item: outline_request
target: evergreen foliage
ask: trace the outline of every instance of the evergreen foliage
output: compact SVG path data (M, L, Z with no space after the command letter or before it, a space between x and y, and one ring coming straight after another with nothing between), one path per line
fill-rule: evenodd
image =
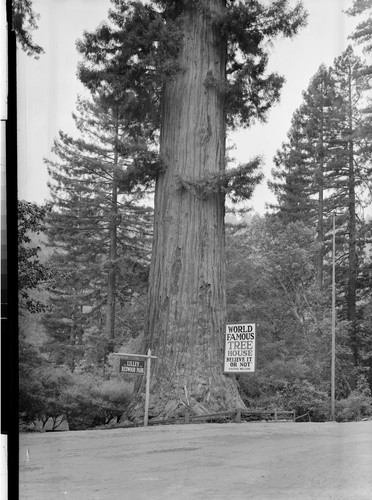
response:
M53 273L49 267L41 262L39 258L40 246L35 246L32 241L32 235L42 233L45 229L45 222L47 214L51 211L51 206L48 204L42 206L26 201L18 200L18 281L19 307L33 313L45 311L47 305L35 297L34 290L39 291L53 285Z
M337 235L336 240L337 258L338 315L340 320L347 320L349 327L349 344L352 349L354 367L363 372L371 363L365 359L366 349L361 345L366 342L361 340L365 331L361 320L368 292L363 278L369 265L368 247L371 236L370 222L363 220L363 208L371 201L369 187L371 174L370 151L371 137L366 121L369 110L368 94L370 90L369 67L355 53L350 45L341 56L335 59L333 67L328 69L321 67L311 81L302 104L294 115L288 141L277 154L275 160L274 181L271 186L278 199L277 214L286 222L301 220L311 227L317 227L318 255L318 275L323 276L323 268L328 271L330 264L332 212L336 214ZM330 274L326 272L326 284L330 279ZM323 284L323 277L317 282Z
M20 413L25 423L67 420L71 429L116 425L132 400L132 380L117 374L117 360L109 354L114 348L144 344L154 334L154 345L166 355L156 363L163 371L153 384L158 414L167 416L168 409L182 407L185 390L189 401L200 409L225 407L235 386L223 384L212 362L215 351L208 345L211 326L217 316L202 316L203 305L221 315L225 302L213 302L213 294L221 293L209 277L209 268L197 269L199 245L204 256L210 227L222 227L220 244L223 248L223 204L226 196L234 203L249 199L262 177L259 157L232 169L216 154L215 170L195 171L195 165L186 162L182 172L176 171L164 139L164 130L172 130L172 123L165 123L165 111L183 83L182 51L185 41L185 27L197 21L220 33L222 73L206 72L200 83L203 92L221 105L224 122L230 129L265 120L272 105L278 101L284 78L268 72L269 46L277 36L293 37L307 19L301 3L292 8L287 0L273 2L226 0L219 10L205 0L171 0L138 1L113 0L107 21L76 43L84 59L77 74L93 95L89 100L79 99L75 115L78 137L61 132L53 147L54 159L47 161L54 209L19 202L20 282L21 305L33 313L46 311L31 291L52 285L51 276L57 278L50 293L50 309L42 316L48 339L39 350L22 331L20 339ZM238 376L239 390L246 405L255 408L285 408L313 420L328 420L330 404L330 285L331 215L337 212L337 228L336 419L343 421L372 415L371 222L363 219L363 207L370 201L371 149L370 67L349 48L328 69L322 64L304 92L302 105L295 111L287 141L277 153L271 186L277 198L274 215L249 217L227 230L227 320L236 322L254 319L259 324L257 372ZM152 276L171 276L171 288L159 288L146 304L152 214L142 199L155 189L156 204L155 233ZM179 226L166 226L171 217L180 223L194 213L203 223L186 233L187 257L178 239L174 261L169 261L156 241L165 238L167 249L178 236ZM40 248L31 247L30 233L46 230L54 253L47 267L39 262ZM352 38L369 52L370 18L359 24ZM179 308L172 309L156 331L141 333L173 303L179 301L178 290L183 290ZM371 0L355 0L349 15L370 15ZM198 290L187 307L187 279L194 274ZM26 31L19 42L33 54L41 53ZM173 197L181 199L183 212L166 212ZM16 6L23 4L34 28L36 19L29 1L15 2ZM209 213L216 209L217 219L201 218L206 205ZM201 138L211 140L210 117ZM198 343L187 332L194 327ZM18 17L21 28L25 18Z
M79 71L80 80L92 91L103 93L111 99L120 99L132 105L125 107L129 128L140 124L156 138L160 128L159 143L161 169L154 168L155 188L155 224L152 266L150 274L149 305L143 348L163 346L155 372L157 403L153 405L154 415L163 415L164 409L179 406L185 383L189 385L191 401L205 402L210 408L217 408L228 401L238 401L239 397L233 382L225 379L215 366L215 387L205 390L206 381L210 376L205 367L188 364L184 369L165 353L177 349L190 335L189 345L198 344L202 329L205 339L203 347L211 363L218 350L218 336L225 307L223 288L223 206L226 192L230 192L236 201L249 196L260 177L257 159L225 174L225 124L248 126L256 120L265 120L269 109L278 99L283 78L267 71L268 55L267 46L277 35L293 36L304 23L306 17L301 5L291 9L287 1L281 0L264 7L263 2L203 2L137 1L114 1L109 14L109 22L102 24L94 33L86 33L77 46L84 59ZM195 246L194 266L196 274L187 271L190 256L184 252L189 243ZM207 295L199 290L210 290L212 301L207 308ZM192 65L192 57L200 57L199 64ZM192 82L185 82L198 67ZM178 281L182 282L183 293L181 298ZM188 321L181 319L187 310L189 315ZM168 234L175 234L171 245ZM203 230L204 241L198 242ZM168 404L165 399L176 399Z
M79 68L79 78L92 92L102 88L116 96L122 96L123 92L135 96L135 106L131 100L128 109L138 122L160 126L159 105L163 84L181 70L177 57L182 41L182 31L180 27L182 16L189 9L198 8L217 26L227 45L227 81L219 81L211 74L206 75L205 86L215 86L226 95L226 111L230 125L249 125L256 120L265 120L268 111L278 99L284 79L275 73L267 74L268 53L267 46L277 36L293 37L304 24L307 16L301 4L291 9L287 0L278 0L267 6L258 1L242 2L228 1L223 17L213 14L201 3L165 1L148 2L117 0L112 0L113 6L108 15L109 23L105 22L94 32L85 32L82 40L78 40L77 47L84 57L84 61Z
M284 82L284 78L275 73L267 74L267 66L269 58L268 47L275 38L281 36L292 38L306 22L307 15L300 3L290 9L288 0L278 0L267 5L260 1L238 2L233 1L227 2L226 12L220 19L216 20L227 43L226 90L226 104L227 122L232 126L249 126L257 120L265 121L269 110L279 99L281 88Z
M274 159L274 163L275 167L272 171L272 176L274 180L269 182L269 186L274 193L277 199L277 205L270 207L276 209L280 218L289 222L304 221L310 222L315 220L316 216L316 202L313 198L317 188L312 183L314 172L308 163L312 160L308 157L307 151L309 148L304 130L305 126L305 122L301 108L294 113L292 120L291 128L288 134L288 142L282 144L281 150L278 150Z
M56 160L47 161L51 181L50 185L53 202L53 208L48 223L49 244L56 250L50 264L63 275L51 298L54 310L43 319L50 336L50 354L58 364L68 363L72 370L85 355L87 364L103 370L108 343L119 342L120 337L128 332L125 320L119 325L119 318L123 314L113 307L110 312L109 293L119 304L119 309L130 304L135 293L142 295L146 277L150 248L149 244L151 212L146 206L137 204L132 196L118 194L119 190L117 178L131 163L131 142L117 108L112 109L98 99L88 101L79 99L77 113L74 117L80 136L76 139L61 132L53 150ZM107 316L111 312L113 316L112 324L107 325ZM90 353L94 345L96 355L92 358ZM114 282L109 280L113 274Z
M252 196L254 189L263 179L263 173L257 172L261 163L261 158L258 157L249 162L236 168L232 168L219 174L212 174L200 181L188 181L179 177L179 182L182 188L192 191L198 197L205 198L214 193L225 193L234 204L240 201L249 200Z
M276 182L271 183L271 187L277 196L279 213L286 220L305 220L315 222L319 216L318 211L319 202L322 198L323 215L328 216L337 206L335 202L327 204L326 194L332 187L331 177L333 168L332 163L338 160L340 149L338 136L339 131L334 125L337 119L338 111L334 84L330 71L322 64L311 81L307 91L303 93L303 102L293 115L291 128L288 134L288 140L278 152L274 160L276 167L272 173Z
M359 356L360 348L358 338L359 325L357 308L358 300L358 276L362 272L360 267L361 255L365 249L360 246L360 236L365 233L366 227L362 218L361 209L366 201L366 197L365 182L369 180L372 172L370 160L364 154L360 139L360 128L363 121L363 95L371 89L368 76L365 71L366 65L360 58L355 55L351 46L334 62L334 75L337 94L341 102L340 106L342 118L338 123L338 128L343 149L343 161L339 162L335 170L336 190L341 194L339 211L341 220L344 220L346 237L345 246L346 259L339 264L346 267L346 281L343 292L345 299L344 318L350 322L350 338L355 366L360 365Z
M255 216L246 219L244 224L230 227L227 236L227 290L228 320L236 323L254 319L258 323L257 343L257 366L255 374L239 375L239 384L244 396L245 403L252 408L279 408L296 409L297 416L310 412L311 419L322 420L329 418L330 364L331 336L330 285L319 291L316 280L317 250L315 230L299 221L288 223L270 215L263 217ZM348 339L347 323L339 320L337 324L337 398L344 398L350 395L352 381L355 375Z
M198 8L216 26L227 43L226 80L220 81L210 73L205 76L204 86L216 88L224 97L227 122L230 126L249 126L257 120L265 121L269 110L278 99L284 80L280 75L267 73L268 54L267 47L276 36L293 37L304 24L307 16L300 3L291 10L287 0L279 0L266 7L258 1L250 2L227 2L225 15L217 16L200 3L164 1L148 2L115 0L108 16L108 22L103 23L92 33L85 32L83 38L77 42L78 51L84 56L84 62L80 64L78 74L82 82L93 92L99 91L126 103L125 111L130 129L144 128L153 132L160 128L161 118L161 97L164 85L182 70L177 59L182 42L181 18L189 9ZM228 180L224 175L220 180L221 189L225 189L226 183L233 184L240 193L235 199L248 198L259 178L254 175L251 180L248 173L257 162L253 161L228 173ZM129 186L132 190L135 182L143 181L143 173L149 181L165 168L164 160L159 160L153 155L150 160L148 155L144 162L135 163L126 175L130 174ZM205 191L207 185L216 184L218 178L202 180L197 190ZM190 181L184 178L180 183L190 185Z
M372 36L372 0L354 0L353 6L347 11L346 11L348 15L353 16L359 16L361 15L366 18L362 20L357 26L355 30L350 37L355 43L363 45L363 50L368 53L372 51L372 46L371 42Z
M51 419L53 423L53 430L57 429L63 421L67 421L70 430L85 429L100 426L106 426L113 421L118 422L125 411L131 399L132 389L131 384L117 377L113 377L109 380L104 380L100 377L85 374L81 372L73 372L63 365L57 366L43 356L21 334L19 360L19 409L22 426L26 431L39 428L44 429L47 422Z
M37 44L33 41L31 32L37 29L37 22L40 16L34 12L31 0L12 0L12 28L16 35L17 40L27 55L32 56L37 59L44 51L42 47Z

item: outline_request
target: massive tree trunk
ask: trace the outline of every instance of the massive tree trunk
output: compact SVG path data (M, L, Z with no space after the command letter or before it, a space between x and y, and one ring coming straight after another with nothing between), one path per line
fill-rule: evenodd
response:
M150 278L148 319L145 334L145 349L150 348L157 359L153 365L150 407L150 416L166 416L175 412L184 405L214 411L243 405L234 377L223 375L223 347L225 311L224 195L220 192L202 196L182 187L180 180L197 181L225 169L225 119L223 94L208 83L213 79L224 82L226 45L203 8L219 13L224 9L224 0L203 0L196 5L186 5L182 22L184 36L179 58L181 69L174 79L165 85L162 112L161 152L168 169L156 180L154 238Z

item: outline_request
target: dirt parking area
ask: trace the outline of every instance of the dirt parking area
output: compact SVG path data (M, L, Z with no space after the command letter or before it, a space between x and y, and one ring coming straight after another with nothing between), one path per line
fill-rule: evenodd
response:
M20 500L54 500L58 499L91 500L134 500L201 499L205 500L284 499L324 499L345 500L372 499L372 421L353 423L280 423L198 424L110 430L24 434L20 435L19 470Z

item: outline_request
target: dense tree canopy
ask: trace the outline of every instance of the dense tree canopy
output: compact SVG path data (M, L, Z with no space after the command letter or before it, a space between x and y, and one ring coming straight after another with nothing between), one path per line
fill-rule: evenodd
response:
M161 95L164 84L181 70L178 55L183 39L181 26L183 17L191 10L199 9L218 30L224 41L224 48L227 52L226 59L226 73L219 79L209 71L205 76L204 85L211 86L224 95L225 109L229 125L249 125L256 120L265 120L268 111L279 98L284 79L276 73L267 74L268 54L268 42L280 36L293 37L305 22L307 16L301 4L291 9L287 0L279 0L267 5L259 1L242 2L228 1L224 10L217 12L206 3L160 1L148 2L115 0L108 16L109 23L105 22L94 32L86 32L76 46L85 58L79 69L79 78L93 92L101 88L121 99L125 93L138 98L131 100L127 110L135 117L134 122L146 123L148 119L156 127L160 126L159 116Z
M12 28L16 34L16 38L22 49L29 55L37 58L44 52L43 48L34 42L32 38L32 31L37 30L37 22L40 16L34 12L31 0L12 0Z
M330 328L331 316L329 287L320 291L317 285L317 254L318 248L315 229L299 221L289 223L272 216L260 217L256 215L247 219L243 225L230 227L227 233L227 290L228 320L245 322L247 318L254 318L258 324L257 367L255 374L239 375L239 383L248 405L255 407L271 405L290 409L295 406L297 415L311 410L312 418L325 418L329 413L330 363ZM350 383L354 373L347 341L347 325L341 321L337 323L337 378L338 382L337 393L339 398L348 396ZM301 386L306 387L307 403L300 402Z
M39 257L40 247L33 242L32 237L45 231L46 216L52 208L49 204L41 206L27 201L19 200L18 203L18 281L19 305L21 309L25 309L31 312L40 312L45 310L45 304L34 296L33 291L44 289L52 284L53 279L51 269L40 261Z
M352 34L351 39L358 44L360 44L363 46L363 50L368 53L372 51L372 46L371 42L372 36L372 4L371 0L354 0L353 6L346 12L351 16L362 16L362 20L361 20Z
M284 77L269 71L270 47L279 36L293 37L306 22L304 8L287 0L266 1L252 0L113 0L107 19L93 32L85 32L76 45L83 58L77 75L92 94L89 99L79 98L74 118L78 134L60 133L48 164L53 209L20 202L20 291L24 307L41 314L39 338L31 338L32 327L25 322L20 336L20 412L26 423L51 419L54 426L67 418L71 429L115 425L125 412L130 420L143 418L144 377L135 381L118 372L118 361L111 349L137 353L149 349L158 357L152 365L150 419L184 414L185 410L198 414L240 407L296 409L297 415L318 420L330 418L331 279L331 218L336 211L336 280L337 284L336 353L336 414L338 420L359 419L372 413L371 258L371 221L364 220L363 207L370 202L371 140L370 66L349 47L329 68L321 65L303 94L303 101L293 116L288 137L275 156L274 180L271 185L277 199L272 214L232 217L225 236L225 201L247 201L262 178L260 157L246 160L245 165L228 164L225 144L227 131L268 119L270 109L279 99ZM257 372L236 377L222 373L225 321L257 321ZM364 17L352 37L368 52L370 0L356 0L349 14ZM38 259L39 249L31 246L30 231L46 230L50 257L46 268ZM58 279L47 295L49 308L46 312L31 292L49 279L48 267ZM29 1L24 12L36 21ZM153 195L154 213L146 205Z
M318 254L318 275L322 277L324 265L329 266L331 226L332 214L336 213L336 221L338 314L339 318L347 321L349 326L349 345L352 350L355 369L363 373L370 363L365 356L366 334L362 318L366 299L365 279L370 259L368 247L371 236L371 222L363 218L363 210L371 201L369 186L371 175L371 158L370 153L371 135L366 123L368 113L370 88L369 67L349 46L334 62L330 69L322 67L313 78L308 89L304 94L304 101L294 116L288 142L277 154L272 187L278 199L277 213L284 221L301 220L311 227L317 226ZM319 286L324 280L318 279Z
M146 279L150 248L151 226L151 209L137 203L135 197L119 193L118 176L131 162L131 144L124 121L117 106L109 107L105 101L80 99L74 116L79 134L77 139L61 132L53 150L56 159L47 163L51 180L50 184L53 206L48 222L48 233L49 243L56 250L50 264L63 274L51 298L54 305L53 311L45 317L44 323L51 337L55 357L61 362L67 359L72 367L85 352L84 343L96 339L97 358L100 364L105 362L105 342L111 342L113 348L116 337L121 338L126 322L124 317L119 326L117 308L130 300L135 289L142 294L141 286Z

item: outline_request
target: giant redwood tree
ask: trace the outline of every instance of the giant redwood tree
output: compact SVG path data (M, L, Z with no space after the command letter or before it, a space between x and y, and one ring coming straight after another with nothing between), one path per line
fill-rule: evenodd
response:
M133 123L141 119L160 124L159 150L164 169L156 171L154 238L149 291L148 316L145 329L144 351L150 348L157 359L153 366L150 412L154 416L166 416L185 404L211 411L242 404L234 378L223 375L223 336L225 317L225 276L224 209L225 194L231 192L234 198L249 197L258 178L255 172L258 162L254 161L231 171L225 171L225 148L226 126L248 125L255 120L263 120L271 106L278 99L283 80L279 75L267 73L268 43L277 35L293 36L306 19L301 4L290 10L286 0L271 2L217 0L137 2L115 1L109 16L112 24L101 25L95 33L86 33L78 46L86 59L80 70L81 79L93 91L102 86L116 92L122 84L122 91L135 95L149 107L136 106Z

